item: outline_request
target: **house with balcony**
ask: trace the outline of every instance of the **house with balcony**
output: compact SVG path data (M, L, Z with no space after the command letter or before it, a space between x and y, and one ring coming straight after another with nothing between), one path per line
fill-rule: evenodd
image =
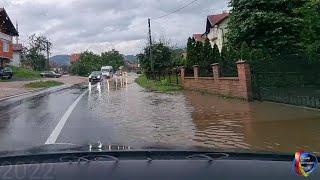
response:
M2 22L0 25L0 66L3 67L5 63L10 63L11 59L13 59L13 37L15 36L19 36L18 32L14 26L7 13L4 8L0 8L0 22Z
M221 52L222 47L225 42L225 36L228 31L229 13L225 12L221 13L223 14L219 14L211 15L207 16L206 30L202 37L206 37L209 39L212 46L213 47L215 43L218 47L220 52Z

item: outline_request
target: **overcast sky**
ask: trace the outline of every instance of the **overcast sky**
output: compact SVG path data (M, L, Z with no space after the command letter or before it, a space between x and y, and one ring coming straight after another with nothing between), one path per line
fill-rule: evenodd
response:
M69 54L89 50L98 53L114 48L127 55L139 53L146 43L148 30L147 27L147 18L160 16L179 8L193 0L0 0L0 6L5 8L14 24L17 20L19 25L20 43L26 43L28 36L34 33L46 35L53 43L52 55L63 54ZM172 43L180 47L185 47L187 38L194 33L203 33L205 30L206 20L206 16L210 14L220 13L224 10L227 10L227 0L198 0L197 2L175 14L151 22L153 38L163 37L170 38Z

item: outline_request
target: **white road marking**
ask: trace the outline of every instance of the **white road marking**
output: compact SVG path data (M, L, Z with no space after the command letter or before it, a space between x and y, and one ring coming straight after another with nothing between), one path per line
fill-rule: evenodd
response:
M45 143L46 144L54 144L56 141L59 135L67 120L76 106L84 95L86 94L88 90L85 91L85 92L78 97L75 101L68 109L60 120L59 122Z

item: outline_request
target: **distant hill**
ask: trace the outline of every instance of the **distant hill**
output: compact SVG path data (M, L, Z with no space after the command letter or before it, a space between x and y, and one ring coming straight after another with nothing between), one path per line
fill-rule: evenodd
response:
M137 57L134 55L123 55L124 59L127 61L132 62L130 63L135 63L137 61Z
M57 55L50 57L49 61L52 63L54 63L60 65L70 65L70 57L72 56L68 55Z

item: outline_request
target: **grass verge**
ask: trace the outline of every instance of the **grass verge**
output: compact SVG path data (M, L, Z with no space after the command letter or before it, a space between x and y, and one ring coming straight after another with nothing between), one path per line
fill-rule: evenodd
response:
M171 84L166 81L162 80L163 81L156 81L147 79L145 75L141 75L136 80L135 79L136 83L145 88L153 91L164 92L170 92L177 91L182 89L181 86L177 85L175 85Z
M40 81L36 82L32 82L24 85L25 87L30 88L47 88L57 86L62 85L65 83L54 81Z
M13 76L15 77L22 78L40 78L41 76L40 77L40 72L34 71L31 70L18 67L12 67L13 72Z

